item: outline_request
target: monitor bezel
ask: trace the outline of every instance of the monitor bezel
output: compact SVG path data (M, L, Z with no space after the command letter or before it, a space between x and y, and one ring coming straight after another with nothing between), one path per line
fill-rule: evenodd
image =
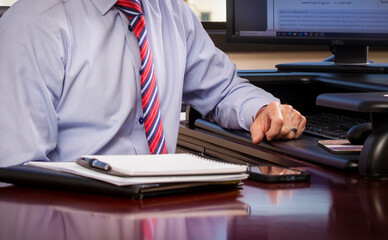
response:
M376 38L364 37L366 38L359 37L355 38L349 37L325 37L317 38L305 37L301 38L295 37L287 37L265 36L243 36L234 34L235 30L234 22L235 24L234 13L234 3L239 0L227 0L226 31L227 41L234 43L241 43L264 44L274 44L297 45L325 45L330 47L343 46L349 46L353 45L358 46L388 46L388 38Z

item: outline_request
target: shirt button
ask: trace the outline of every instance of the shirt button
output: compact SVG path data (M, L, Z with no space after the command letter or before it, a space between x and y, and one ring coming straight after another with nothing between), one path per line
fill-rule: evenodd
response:
M139 123L142 124L144 123L144 118L140 117L139 119Z
M133 29L131 25L128 25L128 30L131 32L133 32Z

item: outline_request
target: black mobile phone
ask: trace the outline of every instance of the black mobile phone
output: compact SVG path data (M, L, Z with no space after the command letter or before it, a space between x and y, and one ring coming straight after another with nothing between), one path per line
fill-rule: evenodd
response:
M288 182L309 181L310 179L310 173L306 171L302 170L289 168L278 166L270 165L272 166L253 166L249 167L249 178L253 180L276 183L274 182Z

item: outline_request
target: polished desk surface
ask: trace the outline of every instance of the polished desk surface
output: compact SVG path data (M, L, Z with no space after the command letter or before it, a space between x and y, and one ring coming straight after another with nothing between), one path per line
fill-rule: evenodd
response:
M227 191L194 193L136 200L106 196L19 187L10 185L0 187L0 239L113 239L285 239L388 239L388 180L373 180L365 179L356 174L336 170L317 167L307 167L311 174L311 181L303 183L287 183L269 184L245 180L243 187Z

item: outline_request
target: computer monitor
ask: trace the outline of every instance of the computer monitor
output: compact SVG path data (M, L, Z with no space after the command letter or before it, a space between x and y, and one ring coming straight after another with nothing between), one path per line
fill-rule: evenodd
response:
M229 42L270 44L327 45L334 56L322 62L283 64L276 65L279 70L318 71L349 71L388 72L388 63L373 63L367 59L369 46L388 46L388 0L259 0L227 0L227 37Z

